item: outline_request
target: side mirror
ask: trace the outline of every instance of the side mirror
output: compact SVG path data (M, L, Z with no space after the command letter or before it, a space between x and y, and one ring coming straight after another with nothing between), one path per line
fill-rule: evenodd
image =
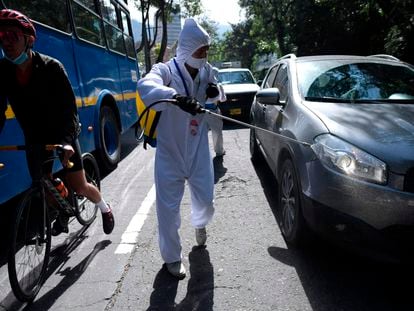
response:
M280 102L280 93L278 88L267 88L265 89L259 90L256 94L256 98L257 102L261 104L272 105L279 105L284 106L285 104Z

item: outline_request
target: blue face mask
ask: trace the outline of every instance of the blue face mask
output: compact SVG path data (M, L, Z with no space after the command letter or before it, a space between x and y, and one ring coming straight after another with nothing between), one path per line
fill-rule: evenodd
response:
M13 59L10 58L5 55L4 54L4 58L5 58L14 64L17 65L23 64L29 57L27 52L25 51L23 51L17 58Z

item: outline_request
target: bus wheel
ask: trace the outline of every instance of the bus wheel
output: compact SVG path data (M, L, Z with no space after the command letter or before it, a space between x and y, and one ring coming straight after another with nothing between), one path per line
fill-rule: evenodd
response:
M102 106L100 114L100 122L99 126L100 132L100 147L98 150L98 155L104 169L109 171L115 168L117 164L120 160L121 147L120 138L120 132L117 120L113 111L110 107L106 106Z

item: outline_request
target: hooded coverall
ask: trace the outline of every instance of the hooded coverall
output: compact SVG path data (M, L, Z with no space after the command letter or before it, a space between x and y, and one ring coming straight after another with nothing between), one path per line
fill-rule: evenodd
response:
M206 226L213 216L214 210L213 202L214 194L214 176L212 160L210 154L208 140L208 126L206 122L205 114L198 114L194 116L182 110L176 105L169 103L163 103L153 106L154 110L162 111L157 127L157 144L155 160L155 169L156 203L158 221L160 253L166 263L180 261L182 257L180 237L178 232L181 223L180 212L180 205L184 192L185 181L188 181L191 197L191 223L196 228L202 228ZM203 105L205 100L208 83L217 83L211 65L207 63L200 69L194 81L184 65L187 59L199 48L210 44L210 38L203 28L192 19L187 19L179 37L176 57L165 63L155 64L147 75L138 81L138 91L146 106L160 99L170 99L176 94L191 96L195 98Z
M223 126L223 121L222 119L212 115L206 115L207 122L211 130L213 143L213 148L217 156L221 156L225 154L225 150L223 146L223 132L222 134ZM214 102L209 98L206 107L206 108L215 113L220 114L222 113L218 105L221 102L225 102L227 99L223 89L222 85L218 84L218 86L220 93L217 100ZM213 67L215 77L217 77L218 71L217 69Z

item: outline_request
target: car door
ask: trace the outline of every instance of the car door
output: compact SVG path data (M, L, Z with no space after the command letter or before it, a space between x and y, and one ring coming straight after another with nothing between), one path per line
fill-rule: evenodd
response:
M266 112L268 105L264 104L259 101L256 100L256 102L254 114L254 125L255 125L261 128L266 128L265 119ZM279 65L276 65L270 69L269 70L267 76L266 76L262 85L262 89L270 88L273 84L279 67ZM257 139L259 140L262 145L266 138L265 136L266 134L262 131L259 130L255 132L256 134Z
M276 133L280 133L282 127L284 115L283 113L284 109L284 105L267 105L265 110L264 121L264 128L268 130ZM289 83L288 72L288 66L286 62L279 65L279 67L272 85L269 87L278 88L280 93L280 103L286 103L288 96ZM280 138L274 135L267 133L263 133L263 140L264 150L268 157L273 163L275 165L277 158L278 151L280 148Z

